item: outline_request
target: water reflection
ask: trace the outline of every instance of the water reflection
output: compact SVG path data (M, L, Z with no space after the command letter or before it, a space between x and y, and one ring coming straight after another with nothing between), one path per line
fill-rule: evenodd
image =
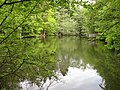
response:
M0 54L0 90L18 90L22 88L19 84L20 82L24 82L25 80L30 81L29 84L37 84L35 85L40 86L43 84L40 82L45 82L47 79L48 78L54 77L55 63L55 54L56 50L55 39L53 39L49 42L46 42L42 43L40 39L21 39L19 40L17 39L13 41L10 40L1 45L0 48L1 49Z
M82 69L70 67L68 69L67 75L63 77L64 76L59 76L60 79L61 77L61 82L60 82L54 86L49 88L49 90L101 90L101 87L100 89L99 85L102 81L102 79L98 74L97 76L96 70L90 69L86 69L83 71Z
M105 48L101 42L91 42L84 39L74 38L62 38L59 42L58 56L60 72L64 75L63 76L69 71L66 70L68 66L71 67L75 67L83 70L84 71L89 68L90 69L91 67L91 70L96 70L98 76L102 78L99 82L99 84L94 86L94 87L98 87L99 85L99 88L95 89L96 88L92 89L93 88L92 84L90 90L97 90L101 89L108 90L119 90L120 86L120 71L119 67L120 63L120 56L112 53L110 53L110 51ZM83 90L87 90L86 87L82 86L84 87ZM80 89L81 88L76 88L76 90ZM84 82L82 83L87 84L86 82L84 83ZM83 77L86 78L88 77ZM89 66L90 64L90 68ZM93 78L96 78L97 76L96 77Z
M27 39L13 40L15 41L10 40L1 45L0 46L1 51L0 52L0 90L103 90L101 89L108 90L119 90L120 86L120 56L112 53L105 48L101 42L94 42L88 41L85 39L81 39L77 37L64 37L59 39L55 38L49 38L43 41L39 39Z

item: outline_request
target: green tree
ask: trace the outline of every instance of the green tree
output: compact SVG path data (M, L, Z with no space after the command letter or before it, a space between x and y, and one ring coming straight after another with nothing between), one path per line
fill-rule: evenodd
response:
M119 17L120 19L119 13L120 13L119 9L120 9L119 3L120 1L118 0L97 0L96 3L92 4L90 4L86 5L86 10L87 8L86 14L87 12L86 17L86 24L88 28L88 30L93 32L98 33L98 37L97 38L101 40L103 40L107 43L107 47L110 49L116 48L114 49L119 50L120 48L120 42L118 41L120 34L119 27L120 29L119 25L120 27L119 23L120 21Z
M76 19L75 21L74 17L73 19L71 15L70 17L69 11L66 9L62 8L59 12L56 12L55 17L56 15L57 23L57 32L60 32L64 34L65 35L78 35L79 33L79 31L77 29L79 28L79 24L78 23Z

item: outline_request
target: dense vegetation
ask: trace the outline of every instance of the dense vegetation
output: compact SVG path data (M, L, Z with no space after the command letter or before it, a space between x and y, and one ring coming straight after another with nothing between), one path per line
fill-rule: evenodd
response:
M27 80L29 81L29 85L30 84L36 83L39 87L44 87L42 86L49 77L50 80L52 76L53 77L56 78L55 73L55 64L56 44L56 40L55 38L47 41L45 41L38 39L24 38L26 39L17 39L6 41L6 43L4 45L0 46L0 82L0 90L19 90L21 86L20 87L19 82L21 82Z
M88 62L92 65L96 65L93 67L98 70L103 78L112 85L112 82L110 82L110 75L112 78L113 82L116 82L116 75L119 76L118 71L119 73L119 60L120 46L120 0L63 0L0 0L0 89L14 89L17 83L23 81L27 79L31 83L35 83L39 86L43 84L48 78L51 79L52 77L57 78L55 75L56 71L56 58L55 56L57 52L62 55L57 57L62 60L59 63L60 72L61 72L63 76L66 75L69 65L69 61L66 60L65 55L70 54L67 58L68 60L72 57L74 59L79 61L75 63L81 62L78 60L81 54L83 60L87 60L84 62ZM59 41L57 46L57 40L56 42L57 37L53 39L49 38L45 39L47 35L48 36L58 36L63 36L61 35L74 36L89 37L89 35L95 35L95 38L89 40L101 40L105 43L107 48L114 50L115 57L111 58L113 54L104 56L100 53L107 53L107 50L102 50L105 48L101 46L98 50L90 46L92 45L90 44L88 49L87 47L88 44L81 45L81 42L74 43L74 38L69 40L70 39L65 38L66 44L62 45L62 37ZM84 51L81 47L77 53L73 53L77 49L69 45L77 46L75 47L84 46ZM106 69L112 71L104 75ZM105 58L103 61L102 58L98 58L93 55ZM29 37L40 37L35 39ZM106 85L106 88L109 88L109 85ZM71 44L67 44L67 42L71 42ZM56 51L58 47L60 51ZM86 68L86 65L82 65L85 67L82 69ZM40 76L40 80L36 79ZM114 72L114 74L111 75L111 72ZM96 57L99 61L97 63ZM118 83L115 85L119 87ZM72 53L69 53L70 49ZM61 54L60 52L65 52ZM48 40L49 42L45 41ZM19 88L21 87L16 87Z
M40 0L42 1L36 0L1 0L0 3L0 43L4 42L7 38L17 38L33 36L48 35L56 35L60 33L62 33L62 35L79 35L83 34L87 36L87 34L97 34L97 39L102 40L104 40L107 44L107 48L112 49L119 50L120 48L120 43L119 38L120 40L120 17L119 12L120 14L120 4L119 6L120 1L118 0L93 0L89 1L81 0L77 1L73 0L61 0L63 1L57 0Z
M87 23L88 30L95 33L98 33L98 37L97 38L101 40L105 40L106 44L107 42L107 46L109 49L116 48L114 49L119 50L120 48L120 40L119 42L120 36L120 14L119 16L120 10L119 11L120 7L120 1L118 0L97 0L95 4L85 6L88 8L86 12L87 16L87 18L85 19L87 19L89 23Z

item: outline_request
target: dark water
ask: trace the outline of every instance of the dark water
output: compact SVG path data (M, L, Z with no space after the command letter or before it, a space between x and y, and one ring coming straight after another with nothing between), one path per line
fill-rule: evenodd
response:
M120 88L120 55L110 51L105 48L103 43L101 42L96 41L92 42L85 39L81 39L77 37L65 37L61 38L49 37L46 39L41 40L38 38L34 38L30 39L30 38L15 40L14 41L9 39L9 40L4 43L0 45L0 90L119 90Z

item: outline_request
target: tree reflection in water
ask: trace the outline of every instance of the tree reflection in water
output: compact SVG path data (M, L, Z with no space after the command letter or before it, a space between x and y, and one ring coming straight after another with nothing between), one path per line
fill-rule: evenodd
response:
M52 90L54 90L53 88L57 87L59 83L63 82L61 78L69 77L70 70L73 70L69 68L78 68L79 72L84 73L88 70L92 70L101 77L103 81L100 81L97 86L102 89L107 90L119 90L120 86L120 68L119 70L120 62L120 56L115 54L113 54L108 50L105 48L101 42L91 42L84 39L80 39L76 37L66 37L58 39L55 38L49 38L42 43L40 39L29 39L31 38L13 40L15 41L9 40L0 45L0 90L24 90L28 89L37 90L38 88L41 90L48 90L48 88ZM71 72L71 74L75 74L73 73ZM83 82L84 84L87 82ZM76 89L74 90L78 90L80 89ZM89 74L88 77L90 76Z
M54 70L55 70L55 57L56 49L55 40L54 40L50 42L42 43L41 40L37 39L29 39L25 38L27 39L13 40L15 41L10 40L0 45L0 50L1 48L0 55L0 90L6 89L9 90L17 90L21 88L18 84L21 82L26 81L24 80L30 81L31 85L34 84L35 84L39 86L43 85L41 83L41 82L45 82L49 77L50 80L52 76L53 77L56 78Z

